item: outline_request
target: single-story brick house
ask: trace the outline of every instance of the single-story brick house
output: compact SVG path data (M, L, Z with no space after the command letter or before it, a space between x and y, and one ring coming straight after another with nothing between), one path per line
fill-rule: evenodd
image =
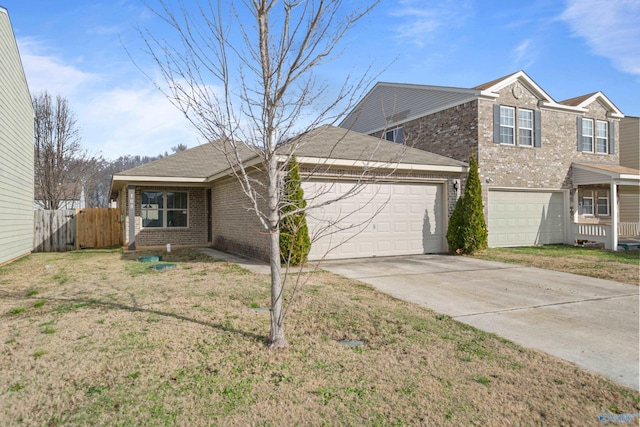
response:
M466 163L428 152L403 146L355 132L330 126L323 126L299 137L296 151L307 202L315 207L306 215L313 244L309 259L365 257L445 252L447 221L460 194L460 184L469 169ZM123 239L129 248L171 245L209 245L222 250L268 260L269 241L230 166L225 153L211 144L205 144L114 175L112 182L112 198L117 201L122 213ZM268 181L256 154L247 149L241 156L244 164L251 169L251 176L259 186ZM291 144L282 144L278 160L286 163ZM352 191L357 189L352 196L327 205L322 204ZM332 234L320 233L331 223ZM334 249L325 257L328 248Z

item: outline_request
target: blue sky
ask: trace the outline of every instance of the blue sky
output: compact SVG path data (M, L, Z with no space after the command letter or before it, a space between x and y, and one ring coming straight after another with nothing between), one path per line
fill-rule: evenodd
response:
M349 73L362 73L370 63L382 74L376 79L381 81L462 87L472 87L522 69L557 101L601 90L627 115L640 116L640 2L636 0L547 0L523 2L508 0L382 0L381 4L347 36L344 54L321 70L320 76L331 86L338 86ZM127 154L157 155L180 143L191 147L203 142L186 121L132 62L127 50L141 68L152 75L158 72L141 49L141 40L136 28L147 28L160 37L170 36L140 0L0 0L0 5L8 9L32 94L44 90L67 97L76 113L84 145L90 153L112 158Z

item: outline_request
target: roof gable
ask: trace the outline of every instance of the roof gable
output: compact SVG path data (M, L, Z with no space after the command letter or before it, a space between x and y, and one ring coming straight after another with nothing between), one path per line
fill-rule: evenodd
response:
M443 110L476 99L481 91L474 89L425 85L378 82L346 117L340 122L339 127L362 133L369 134L396 126L401 123Z
M612 101L607 98L601 91L596 92L569 99L559 102L559 104L582 109L586 109L588 106L594 102L600 102L610 113L612 117L622 118L624 115L615 105Z
M474 89L480 89L483 96L492 97L494 98L498 96L498 92L504 88L517 82L523 85L537 97L541 102L552 104L556 104L552 97L545 92L540 86L523 71L519 71L509 75L475 87Z

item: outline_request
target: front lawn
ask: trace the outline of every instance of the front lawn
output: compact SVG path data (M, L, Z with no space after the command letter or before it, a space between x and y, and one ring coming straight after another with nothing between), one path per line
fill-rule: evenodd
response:
M565 245L546 245L542 246L510 248L489 248L474 255L475 257L488 260L518 264L551 270L560 271L636 285L640 285L640 251L636 250L615 252L594 248L587 248Z
M174 251L162 261L177 262L177 268L157 271L137 261L137 255L114 250L31 255L0 269L0 425L190 425L568 425L598 425L599 413L637 413L640 409L638 393L538 351L528 350L496 336L485 333L423 308L388 297L363 284L324 272L311 274L288 315L286 327L291 347L277 353L267 349L265 339L268 333L268 311L256 310L269 304L268 278L190 251ZM364 346L346 347L338 340L363 340Z

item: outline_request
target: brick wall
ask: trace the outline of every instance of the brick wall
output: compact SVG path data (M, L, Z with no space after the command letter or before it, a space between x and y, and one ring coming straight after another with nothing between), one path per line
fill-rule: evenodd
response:
M153 186L155 187L136 187L135 193L136 203L135 219L136 227L136 246L163 246L169 243L173 245L203 245L207 243L205 202L205 188L183 187ZM141 209L141 191L179 191L188 193L188 228L142 228ZM125 244L128 244L129 227L127 199L126 197L127 189L126 186L121 192L121 208L125 214L124 229Z
M465 162L469 162L469 155L472 149L475 155L478 141L478 126L477 101L471 101L403 124L404 141L406 145L421 149Z
M264 260L269 260L269 238L255 213L249 209L250 205L250 200L243 192L240 184L236 178L232 177L222 181L217 181L214 186L212 192L213 247L223 251L229 252ZM255 178L260 179L256 174Z

